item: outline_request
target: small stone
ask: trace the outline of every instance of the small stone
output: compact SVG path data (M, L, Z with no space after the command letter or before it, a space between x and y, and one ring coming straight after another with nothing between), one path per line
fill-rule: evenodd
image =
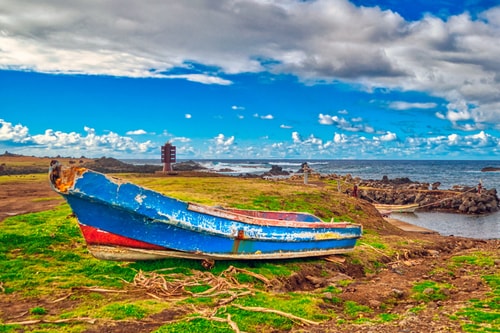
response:
M431 295L435 293L433 292L435 292L433 288L427 288L425 289L424 289L422 293L425 295Z
M405 292L401 290L393 288L391 292L394 297L399 298L403 298L405 296Z

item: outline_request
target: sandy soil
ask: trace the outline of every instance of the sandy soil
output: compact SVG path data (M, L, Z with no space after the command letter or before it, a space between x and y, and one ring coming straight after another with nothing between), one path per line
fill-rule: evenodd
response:
M28 180L26 182L6 183L0 183L0 222L3 221L6 217L33 212L37 212L51 209L62 203L63 199L51 189L48 180L44 181Z

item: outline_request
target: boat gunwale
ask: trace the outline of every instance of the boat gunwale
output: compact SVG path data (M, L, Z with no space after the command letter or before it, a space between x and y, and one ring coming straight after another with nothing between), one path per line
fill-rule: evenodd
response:
M301 228L302 229L313 229L317 228L334 229L347 229L350 227L358 228L362 225L358 224L347 222L332 222L318 221L310 222L296 221L273 219L259 217L255 217L242 214L235 213L231 211L203 205L195 203L189 202L188 203L187 209L199 213L223 218L253 225L268 226ZM293 214L298 212L289 212ZM283 211L275 211L279 213Z

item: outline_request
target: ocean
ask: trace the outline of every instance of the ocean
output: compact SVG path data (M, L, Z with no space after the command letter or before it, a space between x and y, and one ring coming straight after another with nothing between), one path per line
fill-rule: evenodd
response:
M441 182L440 189L448 189L455 185L470 186L477 186L480 182L485 189L495 188L500 194L500 172L482 172L483 167L495 167L500 168L500 161L476 160L359 160L309 160L305 159L297 160L270 160L256 159L242 160L193 160L210 170L231 175L249 174L261 174L270 170L273 165L281 166L284 170L294 172L298 171L303 163L307 162L312 169L323 174L349 175L366 179L380 180L384 175L392 179L406 177L413 181L430 183ZM436 231L443 235L451 235L483 239L500 239L500 212L479 216L431 212L418 212L414 214L395 214L395 218ZM122 160L128 163L161 165L160 160L136 160ZM177 160L182 162L187 160Z

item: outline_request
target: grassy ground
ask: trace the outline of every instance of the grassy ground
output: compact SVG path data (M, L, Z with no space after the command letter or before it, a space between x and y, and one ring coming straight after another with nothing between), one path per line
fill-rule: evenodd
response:
M76 221L67 205L63 203L50 210L10 217L0 223L0 332L289 332L399 332L403 330L437 332L500 332L499 241L478 241L460 238L404 233L387 224L370 205L337 192L337 184L312 180L312 186L296 182L220 177L158 177L122 174L121 177L181 199L205 204L257 209L290 210L312 212L327 221L333 218L364 224L364 234L353 253L327 258L275 261L218 261L210 271L205 270L198 261L175 259L135 263L103 261L93 258L87 251Z

